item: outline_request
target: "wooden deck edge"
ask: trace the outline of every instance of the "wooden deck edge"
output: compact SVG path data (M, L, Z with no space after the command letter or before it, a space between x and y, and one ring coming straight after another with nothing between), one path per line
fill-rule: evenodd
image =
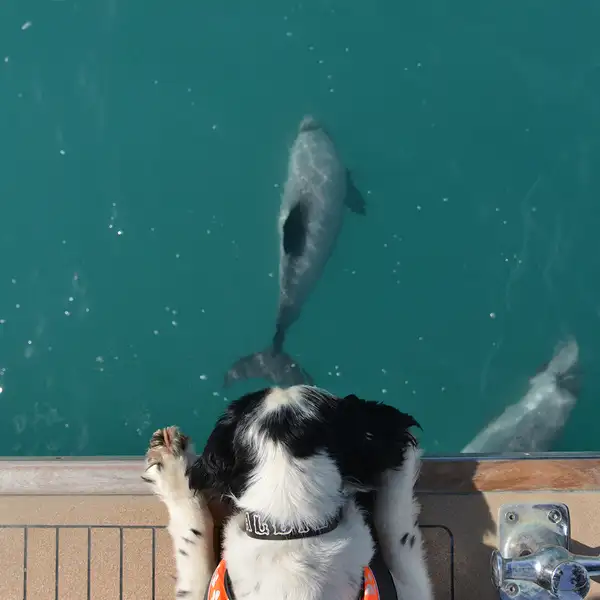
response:
M546 457L499 458L487 460L475 458L468 460L432 460L424 461L416 489L421 493L453 493L537 491L600 491L600 457L594 455L587 457L564 457L560 458Z
M424 459L417 487L418 493L464 493L506 491L554 490L600 491L600 455L594 454L586 455L574 454L570 455L471 457L464 455L453 457L428 457ZM38 459L0 459L0 495L150 495L150 490L140 477L143 471L143 459L134 457L110 458Z
M145 466L142 459L125 458L110 460L97 459L53 460L0 460L0 495L147 495L151 494L148 485L140 479Z

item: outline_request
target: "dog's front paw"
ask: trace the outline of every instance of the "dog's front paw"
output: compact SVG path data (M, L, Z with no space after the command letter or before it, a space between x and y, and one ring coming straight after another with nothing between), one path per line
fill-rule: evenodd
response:
M188 448L189 438L182 433L176 425L155 431L152 437L146 455L146 469L142 479L153 486L153 491L164 499L189 494L189 485L186 473L187 465L187 457L186 452Z

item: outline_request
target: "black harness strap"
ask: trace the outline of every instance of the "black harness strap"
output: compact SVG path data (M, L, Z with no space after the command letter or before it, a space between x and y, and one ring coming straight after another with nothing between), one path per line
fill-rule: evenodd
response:
M227 600L235 600L235 596L233 591L233 587L227 570L225 570L224 585L227 596Z
M379 592L380 600L398 600L397 592L392 575L384 561L378 546L377 546L373 557L369 566L373 572Z

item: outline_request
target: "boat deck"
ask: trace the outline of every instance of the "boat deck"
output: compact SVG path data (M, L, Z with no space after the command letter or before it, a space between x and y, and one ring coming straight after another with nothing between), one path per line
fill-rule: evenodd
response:
M166 512L140 479L142 463L139 459L87 460L0 461L0 580L0 599L5 600L172 600L174 596L174 567L170 540L166 529ZM418 488L422 505L421 524L427 544L429 566L434 579L436 600L472 599L497 600L498 596L490 581L489 570L490 550L495 546L496 516L500 505L509 502L557 501L568 504L572 519L573 551L585 554L596 554L600 539L600 459L544 459L479 461L462 459L425 460ZM600 600L600 584L594 583L589 598Z

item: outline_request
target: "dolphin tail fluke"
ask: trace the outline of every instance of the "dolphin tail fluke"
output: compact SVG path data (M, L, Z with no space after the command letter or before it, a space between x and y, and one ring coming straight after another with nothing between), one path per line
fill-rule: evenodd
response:
M544 373L555 378L558 386L559 387L575 396L579 396L580 386L580 372L578 367L579 349L577 342L574 338L570 338L557 346L555 353L550 362L546 365Z
M271 347L266 350L245 356L236 361L226 374L224 380L224 387L229 387L233 382L257 378L264 379L275 385L282 386L288 386L302 384L314 384L313 379L300 365L297 361L283 351L278 351Z

